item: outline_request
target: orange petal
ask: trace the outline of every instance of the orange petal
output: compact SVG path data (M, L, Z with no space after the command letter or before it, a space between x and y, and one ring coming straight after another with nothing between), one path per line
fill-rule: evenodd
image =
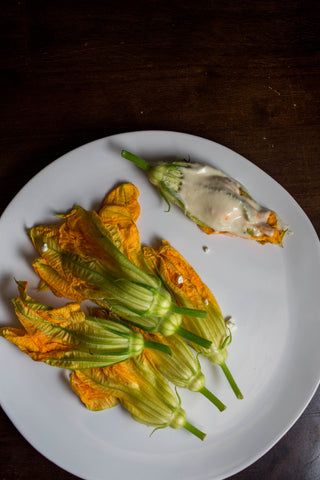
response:
M203 303L209 301L222 316L221 310L214 296L210 290L203 282L191 265L184 259L182 255L169 244L169 242L163 241L161 246L157 251L149 247L144 247L144 255L151 268L156 265L164 281L172 292L191 301L193 308L203 308Z
M28 334L25 330L8 327L0 328L0 335L7 339L10 342L14 344L35 361L45 361L48 357L53 358L58 358L63 355L64 352L70 350L70 347L58 342L50 340L48 337L40 333Z
M38 352L39 348L37 344L31 336L26 334L26 332L24 329L20 329L8 327L4 327L0 329L0 334L10 342L14 344L20 348L23 352L28 354L31 352Z
M248 237L249 240L253 240L263 244L267 243L278 244L283 245L283 238L287 232L284 230L279 230L277 224L277 217L274 212L270 212L269 219L268 217L267 224L274 228L272 235L263 234L259 236L254 236ZM230 232L216 231L209 227L198 224L198 227L205 233L209 235L214 234L222 234L227 235L232 237L236 237L237 235L229 233Z
M134 185L127 183L121 185L112 191L105 199L99 211L99 214L103 222L107 225L117 225L121 239L122 251L134 264L143 269L146 268L141 248L140 237L138 229L135 223L140 214L140 206L138 202L139 191Z
M59 230L59 244L62 249L73 254L79 255L85 258L94 258L103 262L108 261L112 263L112 261L106 252L100 244L99 239L104 236L110 238L116 243L120 240L112 237L117 234L111 228L111 231L107 230L97 213L93 211L88 211L79 207L75 207L64 217L64 221Z
M73 371L70 377L70 384L73 391L79 396L81 400L86 406L89 410L97 411L110 408L118 404L119 400L115 397L99 389L99 385L88 377L82 374L81 371Z
M105 205L111 205L124 206L135 223L138 218L140 214L140 206L138 202L139 192L136 186L130 183L124 183L117 187L110 193L106 196L100 208L99 214L100 216Z
M198 227L204 232L209 235L216 233L215 230L210 227L205 226L201 225L198 224Z
M73 279L61 276L58 272L49 265L46 264L45 260L40 259L36 259L33 263L33 267L36 273L46 285L48 285L54 294L59 297L65 297L71 300L76 301L81 301L85 299L75 288L84 282L82 282L74 276Z

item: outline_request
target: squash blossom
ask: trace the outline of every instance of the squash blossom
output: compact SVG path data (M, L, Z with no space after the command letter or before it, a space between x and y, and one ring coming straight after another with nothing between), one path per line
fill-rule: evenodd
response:
M37 226L31 229L30 236L35 247L41 255L33 264L35 270L42 280L55 294L77 301L88 299L93 301L136 326L150 332L159 332L166 336L176 333L198 344L209 347L212 342L181 327L182 315L205 317L207 312L177 306L172 296L164 286L160 278L151 272L149 267L142 268L131 261L125 253L123 246L123 235L116 224L105 224L96 212L87 210L77 205L68 214L64 215L62 225L47 225Z
M170 356L160 351L154 352L151 350L145 350L144 355L149 361L163 376L177 387L186 388L192 391L201 393L222 412L226 407L213 393L206 388L205 383L205 377L201 369L201 365L197 356L195 356L192 350L185 341L176 335L165 337L160 334L151 334L143 332L145 340L156 342L166 345L171 352ZM90 312L93 316L103 318L105 314L104 310L92 308Z
M201 319L191 318L188 315L184 316L184 325L197 334L209 339L213 342L209 348L204 348L193 344L194 348L203 355L207 357L212 363L220 365L238 399L243 397L239 389L226 364L226 359L228 354L227 347L231 341L231 335L227 328L220 308L215 298L210 290L202 281L199 276L183 257L167 242L163 241L161 247L157 250L147 247L144 248L145 259L150 263L150 266L155 265L160 274L167 286L173 294L178 303L189 308L204 308L207 312L207 316Z
M201 370L201 366L198 357L195 356L188 344L179 337L175 335L168 337L163 337L158 334L143 334L149 340L160 341L168 346L172 353L170 357L162 352L145 351L145 355L154 366L160 373L177 387L186 388L192 391L201 393L222 412L226 407L213 393L206 388L205 383L205 376Z
M133 162L145 171L151 183L157 187L160 194L166 201L170 210L170 202L175 204L207 234L220 233L241 237L247 239L252 239L262 244L267 243L282 244L283 238L288 230L276 213L262 206L252 198L243 185L220 170L204 164L190 162L183 159L173 161L169 163L162 162L152 165L132 153L122 150L122 157Z
M182 407L180 399L173 391L166 380L150 363L144 354L124 362L110 367L77 371L72 372L70 381L72 389L78 394L85 405L89 408L98 409L100 404L102 408L115 398L119 400L122 406L129 411L134 420L157 429L170 426L175 429L184 428L202 440L205 438L205 434L187 421L186 413Z
M141 333L133 331L129 326L107 318L99 318L85 315L81 308L79 303L70 303L60 308L54 308L37 302L27 295L27 282L18 282L20 296L13 299L16 314L23 327L22 329L7 327L0 328L0 335L16 345L25 353L29 355L34 361L41 361L53 366L71 369L102 367L125 361L130 358L141 354L144 348L158 348L166 354L171 353L168 346L144 339Z

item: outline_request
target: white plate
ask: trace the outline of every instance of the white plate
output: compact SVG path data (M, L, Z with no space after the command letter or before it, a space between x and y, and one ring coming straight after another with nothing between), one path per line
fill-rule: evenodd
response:
M119 407L103 412L89 412L69 387L64 370L34 362L6 340L0 338L0 385L1 405L18 430L39 452L64 469L87 480L124 479L130 476L131 480L205 480L222 479L243 469L259 458L279 440L303 412L318 386L320 372L319 325L319 240L308 218L289 194L265 173L241 156L211 141L181 133L158 131L144 131L117 135L99 140L76 149L52 163L32 179L14 199L3 214L0 224L0 280L1 292L0 313L1 325L17 325L9 299L17 294L13 278L30 281L30 294L36 294L37 279L30 266L35 253L27 236L27 229L37 223L54 221L54 213L65 211L76 203L88 208L95 208L107 192L120 182L131 181L139 188L142 211L138 221L142 242L156 246L162 237L171 242L195 268L214 293L225 315L232 315L237 325L229 351L228 364L244 395L243 401L236 399L218 367L202 361L208 387L227 404L228 408L221 414L202 395L180 390L189 421L208 433L204 443L184 430L167 429L158 431L150 438L151 428L136 423ZM166 214L166 206L139 168L120 157L123 147L149 160L187 157L216 166L242 182L256 199L277 212L295 234L285 239L284 248L221 236L207 236L174 207ZM205 254L202 249L205 244L211 250Z

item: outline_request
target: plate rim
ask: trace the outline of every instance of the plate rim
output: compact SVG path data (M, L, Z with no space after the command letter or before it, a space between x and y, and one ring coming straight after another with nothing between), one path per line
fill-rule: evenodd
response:
M294 202L295 207L299 209L302 213L305 221L308 221L310 227L313 231L317 239L318 237L317 233L312 223L302 208L291 194L284 189L279 182L275 180L266 172L252 162L236 152L227 147L209 139L188 133L166 130L137 130L135 131L119 133L89 141L65 153L45 166L30 179L26 183L13 197L3 211L0 218L0 230L5 217L10 214L10 210L19 196L23 195L23 191L27 186L55 164L56 165L72 153L74 154L79 150L105 140L128 135L143 134L148 135L157 134L182 135L188 137L192 137L198 140L207 142L215 145L224 150L229 151L232 155L236 155L268 177L273 182L279 186L289 197L291 202ZM270 450L292 427L300 417L311 401L320 384L320 374L317 383L313 388L313 392L306 404L301 407L299 415L295 418L293 418L291 423L287 425L287 428L279 434L277 439L266 448L263 449L263 453L258 453L253 457L242 465L240 469L235 468L228 474L229 476L238 473L254 463ZM29 437L26 432L23 433L23 427L15 424L5 406L1 403L1 407L18 430L23 437L40 453L61 468L72 474L80 475L58 463L51 457L40 450Z

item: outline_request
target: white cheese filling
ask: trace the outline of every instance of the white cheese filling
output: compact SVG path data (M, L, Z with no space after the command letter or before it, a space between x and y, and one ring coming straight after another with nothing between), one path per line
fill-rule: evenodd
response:
M195 163L190 163L189 167L179 167L183 173L183 179L178 193L188 212L194 217L202 223L212 228L217 232L225 232L248 238L252 235L259 236L264 234L272 236L274 229L267 222L271 211L261 206L255 201L241 193L246 190L240 183L226 175L225 173L215 168Z

